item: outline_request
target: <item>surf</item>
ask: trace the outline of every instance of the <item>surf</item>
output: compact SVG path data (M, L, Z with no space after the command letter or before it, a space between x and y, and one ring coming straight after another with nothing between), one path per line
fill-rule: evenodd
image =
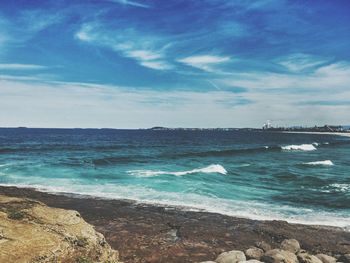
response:
M199 168L190 170L182 171L166 171L146 170L134 170L128 171L128 173L135 176L146 177L150 177L162 175L167 175L182 176L191 174L202 173L208 174L211 173L215 173L225 175L227 174L227 171L222 165L218 164L212 164L203 168Z
M282 146L281 149L287 151L313 151L317 150L317 149L314 144L302 144L300 145L292 145Z
M319 161L309 162L303 163L304 165L317 166L332 166L335 164L330 160L325 160L323 161Z

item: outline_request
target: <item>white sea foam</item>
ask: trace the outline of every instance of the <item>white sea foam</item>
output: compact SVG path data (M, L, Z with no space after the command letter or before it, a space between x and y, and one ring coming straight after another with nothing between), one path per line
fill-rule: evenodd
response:
M282 150L293 151L313 151L318 149L312 144L302 144L300 145L289 145L281 147Z
M329 192L341 192L345 193L350 192L350 184L338 183L333 183L335 184L330 184L330 185L326 187L326 191Z
M222 214L230 216L260 220L285 220L291 223L297 223L319 225L329 225L347 228L350 226L350 218L345 214L336 214L332 212L319 211L311 208L293 207L285 205L274 205L270 203L263 203L251 201L245 201L231 200L222 198L205 196L193 193L171 192L158 191L147 187L138 186L107 184L101 184L97 185L87 184L82 181L74 181L73 184L71 180L63 179L47 179L46 185L38 184L0 184L1 185L23 187L31 187L42 191L60 194L79 194L82 198L90 196L94 197L112 199L128 199L136 201L140 203L164 206L169 207L176 207L188 211L203 211Z
M170 171L166 171L146 170L134 170L128 171L128 173L135 176L146 177L150 177L162 175L169 175L182 176L190 174L199 173L217 173L221 174L226 175L227 173L226 169L221 165L217 164L213 164L206 167L184 171L176 171L178 172Z
M326 160L322 161L318 161L303 163L306 165L321 166L332 166L335 164L330 160Z

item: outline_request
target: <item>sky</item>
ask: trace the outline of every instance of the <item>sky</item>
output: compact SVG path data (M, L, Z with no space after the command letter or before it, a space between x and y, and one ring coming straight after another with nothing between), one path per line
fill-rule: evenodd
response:
M269 119L275 126L339 124L350 124L350 2L346 0L258 0L254 1L238 0L13 0L0 2L0 126L110 128L145 128L155 126L180 127L260 127Z

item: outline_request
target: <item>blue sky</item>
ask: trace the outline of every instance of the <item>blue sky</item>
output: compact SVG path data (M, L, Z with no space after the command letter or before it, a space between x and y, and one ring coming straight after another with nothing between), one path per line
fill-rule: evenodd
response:
M327 1L241 0L80 0L71 1L55 0L0 1L0 126L59 127L104 127L127 128L149 127L158 125L176 127L259 127L268 119L277 125L350 124L350 2L346 0Z

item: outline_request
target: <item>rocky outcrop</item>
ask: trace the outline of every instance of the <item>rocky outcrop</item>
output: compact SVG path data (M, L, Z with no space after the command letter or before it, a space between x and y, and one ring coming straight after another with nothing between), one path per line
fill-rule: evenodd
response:
M67 210L49 207L40 202L31 200L4 196L0 194L0 262L32 263L57 262L62 262L66 263L75 262L118 262L118 252L113 250L105 240L102 234L96 232L92 226L84 221L78 212L71 210Z

